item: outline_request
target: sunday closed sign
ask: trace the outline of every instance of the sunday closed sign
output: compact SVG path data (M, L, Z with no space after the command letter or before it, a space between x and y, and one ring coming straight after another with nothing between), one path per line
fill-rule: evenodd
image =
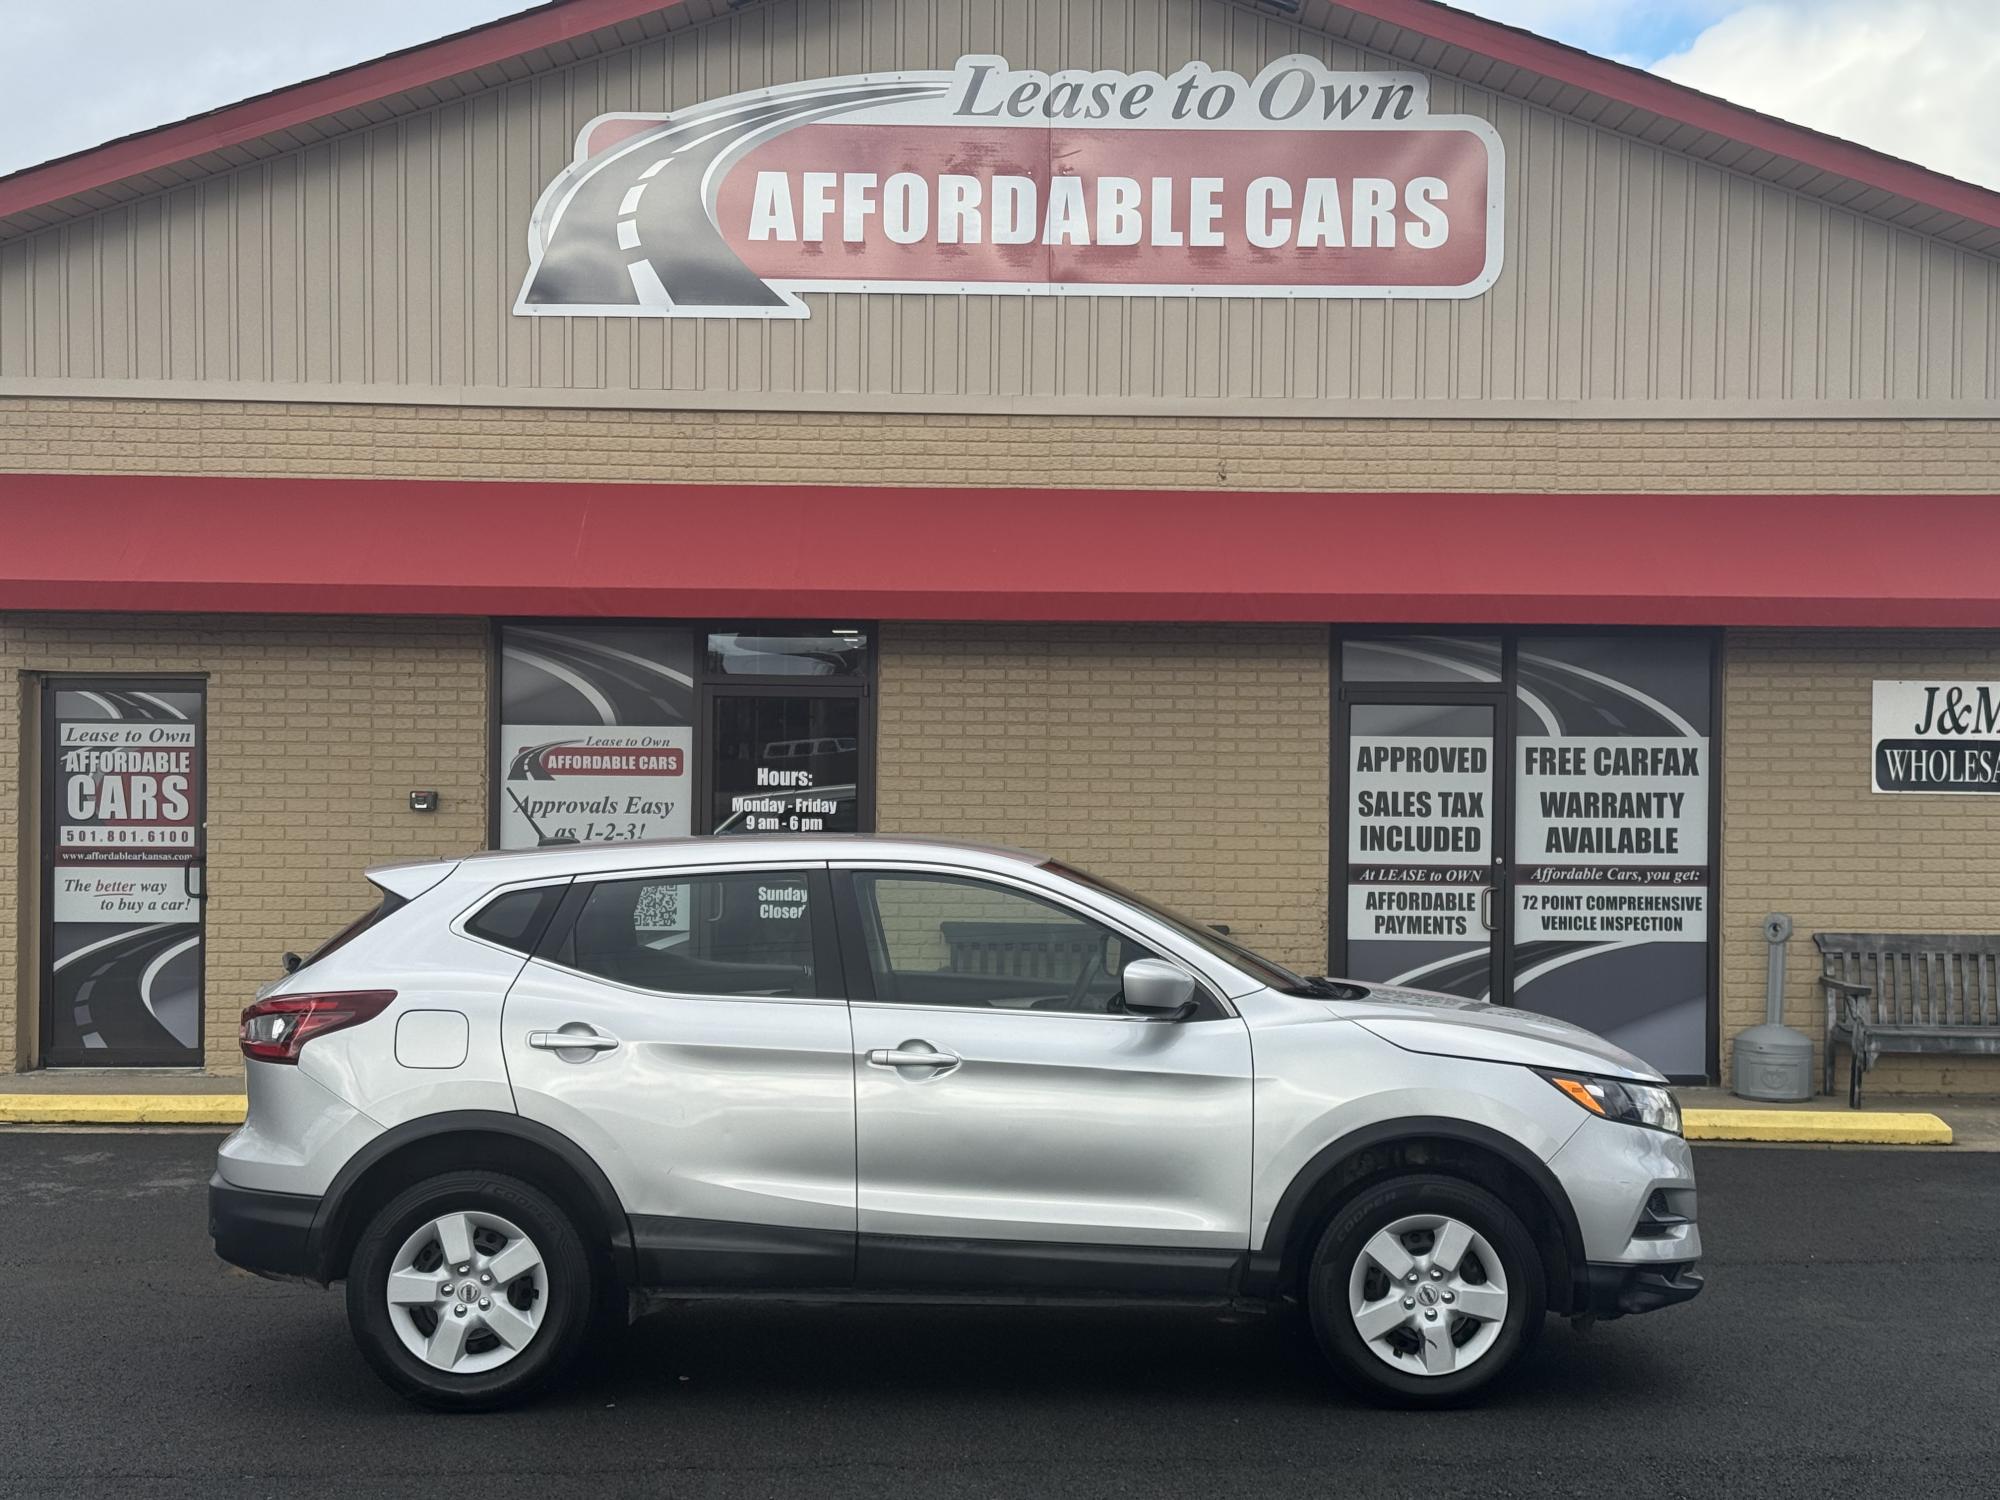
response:
M2000 795L2000 682L1877 681L1873 685L1872 761L1873 788L1877 793Z

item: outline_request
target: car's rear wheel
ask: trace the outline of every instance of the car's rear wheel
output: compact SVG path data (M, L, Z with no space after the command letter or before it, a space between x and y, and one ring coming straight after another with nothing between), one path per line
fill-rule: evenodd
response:
M1444 1405L1463 1399L1495 1378L1533 1343L1546 1311L1543 1269L1533 1239L1514 1211L1492 1193L1456 1178L1424 1175L1394 1179L1363 1191L1336 1213L1322 1235L1308 1272L1307 1303L1317 1341L1343 1378L1371 1399L1408 1406Z
M515 1401L555 1376L574 1358L588 1331L597 1299L590 1259L575 1227L559 1207L533 1185L495 1173L462 1171L413 1184L381 1209L364 1229L350 1262L346 1296L350 1325L363 1355L388 1384L417 1402L444 1409L478 1410Z

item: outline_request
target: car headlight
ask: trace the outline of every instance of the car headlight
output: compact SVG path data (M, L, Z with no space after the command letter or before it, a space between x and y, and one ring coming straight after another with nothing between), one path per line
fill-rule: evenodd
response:
M1583 1074L1537 1069L1544 1078L1580 1106L1602 1117L1678 1135L1682 1132L1681 1112L1677 1101L1667 1087Z

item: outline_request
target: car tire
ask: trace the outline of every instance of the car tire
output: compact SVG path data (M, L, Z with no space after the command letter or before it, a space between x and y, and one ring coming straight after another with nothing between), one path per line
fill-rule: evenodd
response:
M1306 1302L1316 1341L1345 1383L1377 1403L1409 1407L1447 1406L1463 1400L1488 1384L1532 1346L1547 1307L1544 1270L1537 1246L1517 1214L1495 1195L1460 1178L1414 1174L1368 1186L1340 1208L1323 1231L1307 1273Z
M508 1405L550 1382L572 1362L586 1341L603 1298L586 1246L568 1215L540 1190L521 1180L490 1172L466 1171L425 1179L395 1196L366 1224L349 1263L345 1295L351 1330L365 1359L389 1386L418 1403L439 1410L476 1411Z

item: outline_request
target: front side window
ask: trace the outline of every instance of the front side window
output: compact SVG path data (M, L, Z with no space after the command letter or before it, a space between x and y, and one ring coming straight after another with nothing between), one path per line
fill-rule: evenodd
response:
M1122 969L1134 959L1155 955L1111 929L1058 905L1017 890L967 878L911 873L855 872L856 904L878 1001L1106 1015L1121 1013Z
M555 955L564 965L619 983L668 994L752 998L812 998L826 994L814 955L813 918L820 876L797 871L760 871L649 877L595 883Z

